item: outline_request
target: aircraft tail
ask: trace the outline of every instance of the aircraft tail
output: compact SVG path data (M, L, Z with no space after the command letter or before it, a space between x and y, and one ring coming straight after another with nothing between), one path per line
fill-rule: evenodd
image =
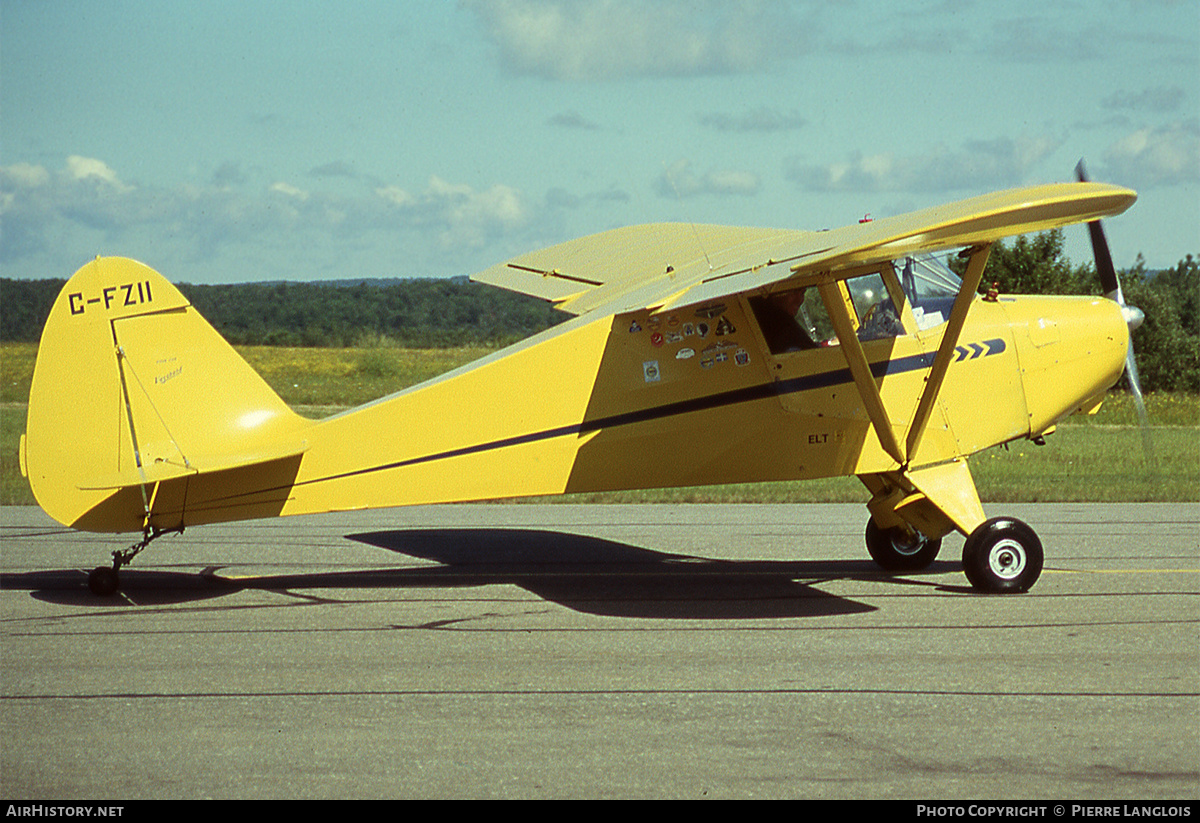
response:
M195 523L268 516L281 508L306 446L306 431L313 423L296 415L166 279L139 262L123 258L98 258L82 267L63 287L49 315L41 339L31 387L26 432L21 442L21 466L41 507L61 523L86 530L112 532L178 528Z

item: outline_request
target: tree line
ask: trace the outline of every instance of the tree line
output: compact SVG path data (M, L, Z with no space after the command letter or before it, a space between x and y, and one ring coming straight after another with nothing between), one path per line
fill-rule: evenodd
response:
M387 344L418 348L507 344L550 327L568 316L538 299L471 282L464 278L364 281L345 284L310 282L251 283L227 285L175 284L184 296L229 342L238 345L341 347ZM31 281L0 279L0 341L36 341L64 280Z
M281 282L228 285L177 285L185 296L231 344L344 347L385 343L418 348L506 344L548 328L567 317L540 300L471 282L465 278L364 281L346 284ZM1200 263L1190 254L1173 268L1149 273L1142 260L1119 274L1126 302L1142 309L1147 317L1133 338L1143 390L1200 392ZM995 244L982 283L1009 294L1100 294L1099 282L1092 264L1072 265L1063 255L1063 233L1058 230ZM65 280L0 280L0 341L37 341L50 308Z

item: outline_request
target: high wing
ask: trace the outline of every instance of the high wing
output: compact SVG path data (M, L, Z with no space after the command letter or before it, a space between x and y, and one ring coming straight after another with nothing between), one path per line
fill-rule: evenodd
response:
M595 311L614 313L643 309L668 311L794 279L797 286L816 282L818 276L913 253L987 244L1008 236L1044 230L1122 213L1137 199L1133 191L1112 185L1080 182L1042 185L1003 191L897 216L829 231L808 231L679 224L649 224L610 230L517 257L481 272L471 279L552 301L557 308L577 315Z
M747 260L766 260L774 248L798 246L818 233L804 231L689 224L657 223L624 227L587 236L519 256L472 276L472 280L545 299L564 311L578 315L602 308L616 313L653 304L654 295L687 287L701 274L711 271L735 271ZM641 302L648 297L651 303Z

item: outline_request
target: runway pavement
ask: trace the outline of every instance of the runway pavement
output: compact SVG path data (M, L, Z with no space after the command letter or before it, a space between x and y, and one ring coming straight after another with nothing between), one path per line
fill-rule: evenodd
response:
M0 795L7 799L466 797L493 798L619 797L626 798L1195 799L1200 791L1200 504L987 506L1030 522L1046 546L1046 570L1028 595L984 596L970 591L959 565L962 537L946 538L939 561L919 575L885 576L868 560L863 543L866 509L857 505L595 506L522 504L411 508L200 527L158 540L122 574L122 593L106 600L86 590L86 573L132 539L70 532L31 508L0 508L0 619L3 629L0 729Z

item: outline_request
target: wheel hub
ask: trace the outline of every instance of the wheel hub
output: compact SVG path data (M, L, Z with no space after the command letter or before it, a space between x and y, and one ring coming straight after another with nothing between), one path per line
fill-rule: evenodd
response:
M1012 579L1020 576L1025 567L1026 559L1023 547L1014 540L1007 539L1001 541L990 550L988 561L992 572L1003 579Z
M919 535L910 536L903 534L891 536L891 544L894 550L899 554L905 556L910 556L918 554L927 542Z

